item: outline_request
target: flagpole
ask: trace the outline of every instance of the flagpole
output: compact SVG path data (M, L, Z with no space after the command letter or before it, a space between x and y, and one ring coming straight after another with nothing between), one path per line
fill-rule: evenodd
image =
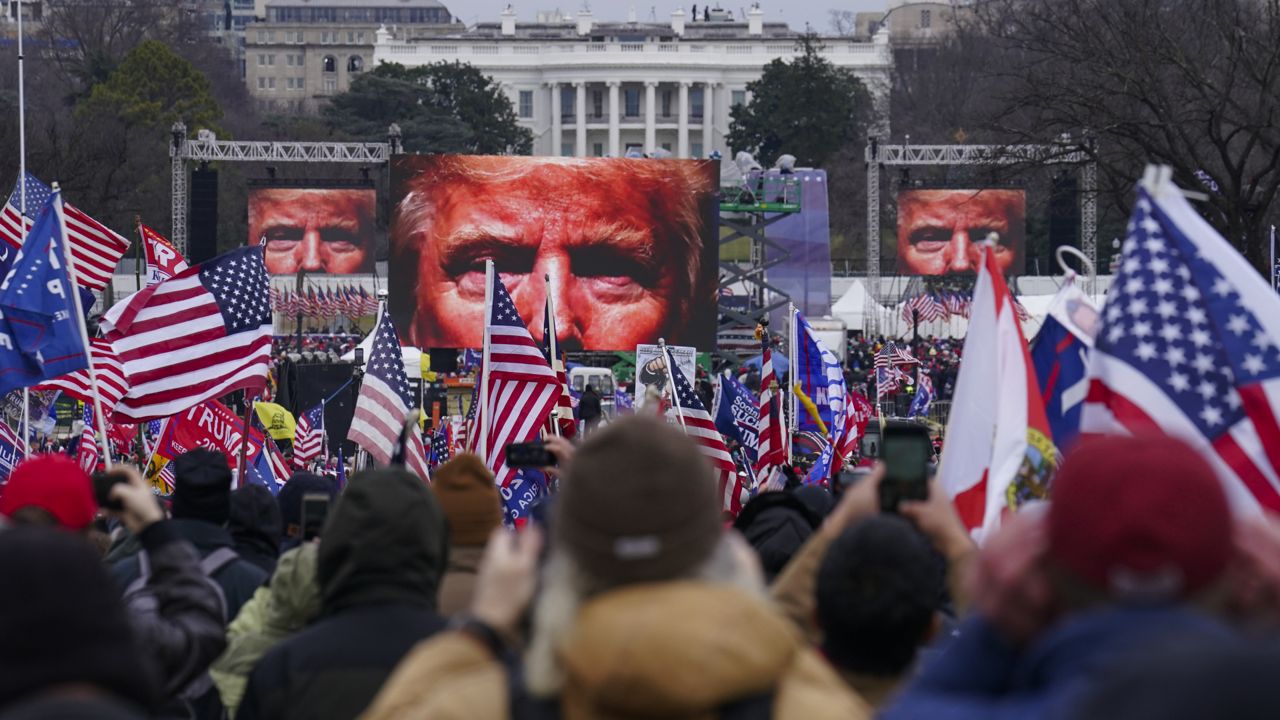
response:
M68 290L73 302L79 333L85 350L97 428L97 433L102 452L105 468L110 471L112 467L111 457L105 432L106 419L103 413L96 370L94 366L91 345L88 335L84 309L79 292L78 276L75 267L74 257L67 239L67 232L63 202L57 182L52 187L54 194L54 209L58 222L64 259L67 265L70 286ZM27 412L24 406L24 422L27 421Z
M797 381L797 343L796 308L794 303L789 303L788 325L789 329L789 351L788 355L789 365L789 375L787 383L789 413L785 443L787 450L787 459L790 463L793 447L793 440L798 413L797 398L791 389Z
M1273 223L1271 227L1270 240L1270 267L1271 283L1274 291L1278 289L1277 279L1278 280L1276 268L1276 227Z
M321 414L320 418L322 438L323 460L324 465L327 467L327 462L329 458L327 440L326 405L326 400L322 398L321 407Z
M549 273L544 274L547 310L547 322L544 328L544 334L548 338L550 354L549 362L554 373L556 369L555 364L558 358L558 353L555 320L556 311ZM557 438L562 435L560 428L560 407L558 401L553 413L555 419L551 422L552 432ZM565 392L561 387L561 393Z
M145 241L142 230L140 215L135 214L135 227L138 237L138 243L135 250L135 274L136 292L140 292L141 288L141 261L143 245Z
M243 487L246 483L245 477L246 467L247 447L252 414L256 403L256 397L252 399L249 398L246 389L245 394L246 408L243 421L242 436L237 467L238 477L237 487Z
M19 131L20 155L19 191L20 209L20 229L24 237L27 220L26 191L25 136L25 92L24 77L23 0L17 0L17 31L18 77ZM29 437L30 433L29 412L30 389L24 386L22 406L22 450L24 458L30 455Z
M674 375L672 366L674 362L674 357L668 351L664 338L659 338L659 345L667 371L668 379L671 390L672 401L676 408L678 418L682 427L687 433L687 429L682 408L679 401L678 392L674 379Z
M479 428L480 435L477 446L481 458L488 466L488 441L487 434L489 418L487 411L488 389L485 375L489 372L491 346L490 325L492 311L495 270L493 260L486 260L486 275L484 317L484 324L481 371L478 377L480 383L479 396L480 407L478 408Z

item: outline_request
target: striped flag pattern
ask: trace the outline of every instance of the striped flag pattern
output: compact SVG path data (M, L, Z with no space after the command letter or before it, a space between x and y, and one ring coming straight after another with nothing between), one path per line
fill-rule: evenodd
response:
M64 205L68 242L75 263L79 286L100 291L110 282L116 266L129 247L129 241L101 224L69 203ZM19 209L20 191L17 184L7 203L0 211L0 236L14 248L20 247L39 210L52 193L51 188L29 173L25 176L27 217L24 222Z
M293 449L293 458L294 466L298 468L304 468L321 454L323 444L324 424L323 405L318 405L302 413L297 420Z
M168 279L184 271L189 267L182 256L168 240L151 228L139 223L139 232L144 242L145 253L147 262L148 277L147 284L153 285Z
M762 370L758 408L759 423L758 460L753 470L759 478L768 469L786 464L787 460L780 413L780 402L777 382L772 361L772 349L768 332L764 331L761 339L762 347Z
M109 342L102 338L93 338L90 350L93 364L97 377L99 392L104 412L110 416L121 399L129 390L123 367ZM44 382L34 388L38 390L59 390L70 396L87 403L92 403L93 399L89 374L87 368Z
M92 407L91 403L85 402L83 412L83 427L77 451L77 464L88 473L94 472L99 461L100 453L98 445L95 438Z
M119 422L135 422L169 416L236 389L260 392L265 386L271 353L272 319L268 301L269 283L260 246L238 249L191 268L173 278L142 290L109 310L99 325L123 366L129 389L114 410L113 419Z
M384 465L390 464L411 410L416 412L405 369L400 341L388 313L383 313L377 328L361 386L348 438L362 447L378 462ZM426 481L431 480L421 435L414 427L414 432L408 433L404 454L406 467Z
M724 509L736 515L742 508L749 490L736 471L735 465L720 432L716 429L714 421L699 398L692 385L677 365L671 350L667 347L667 364L674 384L674 393L685 433L698 444L700 450L715 468L723 500Z
M516 477L516 470L508 467L505 460L507 445L534 440L558 402L562 386L521 317L499 276L493 272L492 304L488 314L485 336L489 362L483 373L486 395L483 411L487 434L484 447L487 455L484 459L500 486L505 487Z

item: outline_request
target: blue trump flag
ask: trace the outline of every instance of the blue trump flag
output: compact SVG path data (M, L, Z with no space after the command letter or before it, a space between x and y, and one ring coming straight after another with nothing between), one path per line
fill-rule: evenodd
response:
M718 378L719 390L716 394L712 412L716 427L726 439L736 441L742 448L749 462L747 468L754 467L758 456L758 424L759 412L756 397L727 371Z
M846 388L842 367L836 355L823 345L800 312L794 312L795 331L795 346L792 350L797 376L791 379L792 383L799 382L804 393L817 407L829 439L839 440L836 435L842 432L845 425L845 409ZM818 424L801 407L797 419L797 430L818 431Z
M1067 283L1059 292L1052 302L1047 316L1030 347L1030 355L1041 390L1047 418L1056 446L1065 451L1079 434L1083 404L1088 391L1087 358L1093 343L1093 333L1099 320L1099 314L1087 297L1072 283Z
M530 512L537 500L547 494L548 480L541 471L531 468L521 468L508 486L499 488L504 508L504 523L511 527L521 526L528 521Z
M73 289L65 264L62 206L59 194L55 192L40 212L13 264L0 286L0 395L88 367L86 352L74 310Z
M269 459L269 452L264 444L253 463L249 464L246 468L246 484L254 484L262 486L269 490L273 496L277 495L280 486L272 470Z

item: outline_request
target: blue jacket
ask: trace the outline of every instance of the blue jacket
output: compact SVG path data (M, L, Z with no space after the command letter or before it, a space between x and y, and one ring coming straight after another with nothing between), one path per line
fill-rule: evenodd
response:
M1046 720L1072 717L1074 708L1104 674L1109 663L1171 635L1228 636L1229 630L1215 619L1184 607L1134 608L1109 607L1072 616L1049 630L1022 653L1001 638L990 623L978 616L966 620L947 649L932 660L880 717L889 720Z

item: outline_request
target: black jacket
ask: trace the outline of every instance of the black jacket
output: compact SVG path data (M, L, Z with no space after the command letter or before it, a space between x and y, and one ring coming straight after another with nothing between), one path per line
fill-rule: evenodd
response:
M245 560L259 567L270 576L274 571L280 552L280 546L283 530L281 511L270 491L259 485L247 485L238 489L231 494L231 508L227 529L232 538L236 552Z
M314 720L355 718L367 707L405 654L418 642L442 629L446 622L436 611L438 587L448 560L448 535L443 513L433 494L416 475L390 468L356 475L333 509L320 543L317 573L322 595L322 616L313 625L269 651L251 673L236 718L250 720L258 718Z
M734 526L755 550L760 559L767 581L771 582L821 524L821 517L792 492L768 492L759 494L747 504L734 522Z
M268 579L266 572L249 562L241 559L231 563L215 573L213 579L223 591L227 606L227 622L231 621L253 594ZM168 523L177 535L191 543L202 559L220 547L232 548L233 544L229 533L223 528L204 521L184 519L173 519ZM122 592L139 576L138 556L134 555L118 561L112 568L112 572Z

